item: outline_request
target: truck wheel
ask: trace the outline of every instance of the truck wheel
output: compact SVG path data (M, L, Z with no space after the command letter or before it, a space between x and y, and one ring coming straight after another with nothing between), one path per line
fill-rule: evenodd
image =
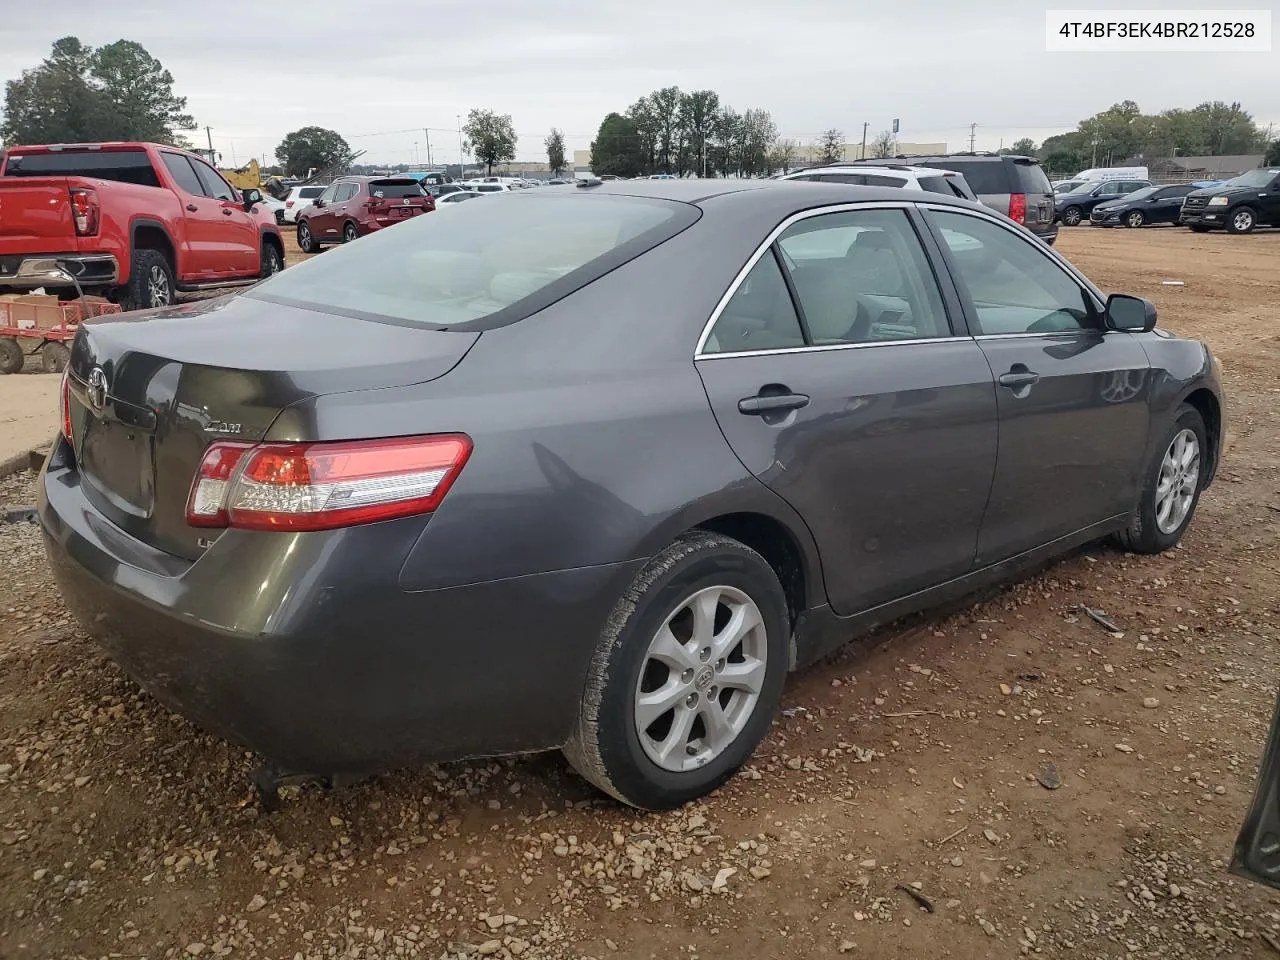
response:
M285 268L281 255L274 243L264 242L262 246L260 275L264 278L269 277Z
M299 220L297 228L297 239L298 245L303 253L312 254L320 252L321 246L312 233L309 224L306 220Z
M1247 206L1242 206L1228 214L1227 231L1233 234L1246 234L1251 232L1256 224L1256 216L1254 210Z
M25 360L25 356L15 337L2 337L0 341L0 374L15 374L22 371Z
M176 299L173 269L164 255L157 250L139 249L134 252L131 263L129 280L120 297L120 304L125 311L140 310L171 305Z
M44 344L41 350L41 358L42 368L48 373L61 373L65 368L69 360L70 350L61 342L51 341Z

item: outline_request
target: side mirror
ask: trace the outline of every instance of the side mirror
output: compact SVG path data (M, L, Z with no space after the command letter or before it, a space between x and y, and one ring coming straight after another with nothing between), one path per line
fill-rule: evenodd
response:
M324 203L321 198L317 198L312 201L311 205L317 207L323 207Z
M250 211L254 205L263 202L262 193L257 189L249 189L242 191L241 195L245 211Z
M1149 332L1154 329L1157 323L1157 310L1153 303L1143 298L1124 294L1113 294L1107 299L1106 310L1106 322L1109 329L1124 332Z

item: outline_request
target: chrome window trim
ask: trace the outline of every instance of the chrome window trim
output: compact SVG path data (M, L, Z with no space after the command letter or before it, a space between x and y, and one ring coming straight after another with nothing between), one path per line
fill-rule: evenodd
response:
M697 360L721 357L835 349L871 344L849 344L780 348L758 351L739 351L731 353L704 353L704 348L714 326L729 301L762 256L769 252L772 245L782 233L792 225L806 219L827 214L879 209L900 209L906 211L918 205L910 201L870 201L871 202L833 204L805 210L791 215L782 221L748 259L717 303L703 329L696 344L693 359ZM916 341L883 341L874 345L912 342ZM929 262L929 251L921 244L923 254ZM949 338L930 338L927 342Z
M944 337L857 342L794 347L773 348L757 350L702 354L694 359L699 360L711 360L784 354L825 352L857 349L967 341L972 342L974 338L966 336L953 336Z
M1012 221L988 214L986 211L922 201L916 205L923 210L951 213L974 217L994 224L1017 236L1024 242L1034 247L1038 252L1063 269L1085 290L1093 300L1095 308L1100 312L1105 311L1105 298L1099 290L1064 257L1053 247L1039 240L1036 236Z

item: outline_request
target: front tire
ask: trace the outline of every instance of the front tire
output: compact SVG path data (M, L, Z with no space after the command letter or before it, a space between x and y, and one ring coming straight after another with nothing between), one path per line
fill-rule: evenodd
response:
M126 311L150 309L170 305L177 301L173 269L168 260L160 251L149 249L140 249L135 251L131 262L130 275L121 298L121 305Z
M270 277L284 269L283 259L278 248L271 242L264 242L262 246L260 276L264 278Z
M1247 206L1242 206L1231 212L1227 221L1227 231L1235 235L1251 233L1256 225L1257 218L1254 210Z
M671 809L714 791L746 762L767 731L775 713L788 667L789 618L786 598L775 572L759 554L736 540L702 531L686 534L647 563L613 609L591 663L577 725L563 753L583 777L622 802L645 809Z
M1072 206L1064 210L1061 219L1063 225L1073 227L1079 225L1082 219L1083 211L1078 207Z
M1125 219L1126 226L1130 228L1139 228L1143 226L1145 222L1145 218L1141 211L1135 211L1130 212Z
M298 245L302 252L309 254L318 253L322 247L312 233L309 224L306 220L299 220L297 228L297 239Z
M1190 405L1183 404L1174 423L1168 428L1146 473L1138 504L1128 527L1120 536L1121 546L1135 553L1154 554L1164 552L1179 543L1194 515L1208 467L1208 434L1202 415Z

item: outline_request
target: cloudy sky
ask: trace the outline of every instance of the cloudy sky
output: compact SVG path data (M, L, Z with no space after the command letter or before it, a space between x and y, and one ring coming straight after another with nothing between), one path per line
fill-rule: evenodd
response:
M1214 54L1045 53L1045 6L1010 0L905 0L867 5L841 0L653 0L623 3L618 0L430 0L424 3L355 3L332 0L226 0L198 5L166 0L56 0L57 20L92 46L123 38L139 41L169 68L200 125L207 124L225 161L271 154L285 133L310 123L334 128L377 163L426 161L426 126L436 161L457 161L457 117L478 106L511 114L520 135L519 159L544 159L543 138L552 125L565 131L570 149L587 147L602 117L657 87L712 88L733 107L770 109L783 135L807 142L834 125L855 142L867 121L872 135L900 116L902 141L946 141L954 149L966 148L970 123L977 123L977 147L991 149L1025 135L1038 141L1123 98L1134 99L1148 112L1215 99L1240 101L1259 121L1280 127L1280 53ZM21 3L7 10L0 25L0 79L38 62L61 33L41 4Z

